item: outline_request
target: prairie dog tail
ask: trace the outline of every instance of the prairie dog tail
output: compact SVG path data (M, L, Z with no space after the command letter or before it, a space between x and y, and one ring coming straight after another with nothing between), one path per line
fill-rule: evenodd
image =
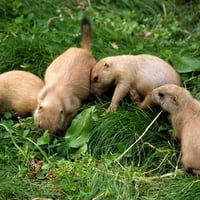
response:
M81 42L81 48L85 49L89 51L90 51L91 47L91 24L88 18L85 17L82 19L81 26L82 37Z

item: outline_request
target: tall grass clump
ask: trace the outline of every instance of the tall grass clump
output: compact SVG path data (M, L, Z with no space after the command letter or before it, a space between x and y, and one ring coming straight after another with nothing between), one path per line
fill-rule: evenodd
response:
M92 155L98 158L102 157L102 155L110 156L115 158L121 154L139 138L143 133L147 127L152 121L155 116L155 112L151 111L145 112L129 104L128 109L120 109L116 112L110 113L102 116L95 121L94 127L92 132L92 136L89 143L89 148ZM144 135L123 157L120 162L124 164L130 164L136 167L140 167L145 173L147 172L166 173L175 170L177 166L178 158L178 153L177 144L173 140L171 136L162 124L164 123L160 120L154 123Z

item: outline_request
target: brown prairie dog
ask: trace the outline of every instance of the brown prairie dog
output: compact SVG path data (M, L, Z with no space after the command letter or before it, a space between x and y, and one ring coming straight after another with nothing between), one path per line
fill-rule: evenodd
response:
M16 115L24 117L27 116L31 116L33 113L36 107L37 100L37 96L40 91L44 85L43 81L40 78L33 74L29 72L14 70L15 71L11 71L0 74L0 113L3 113L7 111L14 111Z
M186 171L193 172L191 173L200 175L200 102L194 99L186 89L172 84L167 84L152 90L152 99L154 103L161 105L162 109L170 113L171 122L173 127L175 131L175 136L181 143L181 150L182 156L181 160L182 164Z
M105 92L109 90L115 84L115 88L111 103L106 112L115 111L119 104L122 99L129 93L132 100L136 100L139 104L140 108L144 109L148 107L152 104L151 95L151 91L155 88L167 83L171 83L175 84L180 85L180 77L173 68L173 67L163 60L155 56L142 54L140 55L126 55L106 57L98 62L96 64L92 71L91 78L91 89L94 94L100 95Z
M51 133L56 133L56 132L65 130L73 117L76 113L81 104L82 100L86 99L90 93L90 73L92 68L96 62L92 55L90 53L90 22L85 18L82 22L82 35L81 48L70 48L62 54L55 59L46 70L44 79L45 81L45 85L38 97L38 105L35 111L34 116L35 125L42 129L47 130Z

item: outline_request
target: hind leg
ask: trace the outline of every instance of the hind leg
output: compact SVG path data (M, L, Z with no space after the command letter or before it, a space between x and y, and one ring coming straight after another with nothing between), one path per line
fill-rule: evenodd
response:
M186 170L194 175L200 175L200 169L188 169L190 170Z
M182 165L186 172L190 173L194 175L200 175L200 167L199 156L192 151L190 151L190 146L188 146L187 150L185 144L184 142L186 141L182 140L182 156L181 161ZM184 147L186 148L183 148Z
M153 104L152 100L152 96L153 95L149 94L147 95L146 95L143 101L138 105L140 107L138 108L145 109L149 107Z
M200 169L195 168L190 166L188 166L184 163L182 162L183 167L185 171L193 175L200 175Z

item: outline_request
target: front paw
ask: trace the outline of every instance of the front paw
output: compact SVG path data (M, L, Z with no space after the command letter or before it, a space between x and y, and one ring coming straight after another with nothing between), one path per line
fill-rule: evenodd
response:
M111 105L106 109L105 113L108 113L116 111L117 107L118 106L112 105Z

